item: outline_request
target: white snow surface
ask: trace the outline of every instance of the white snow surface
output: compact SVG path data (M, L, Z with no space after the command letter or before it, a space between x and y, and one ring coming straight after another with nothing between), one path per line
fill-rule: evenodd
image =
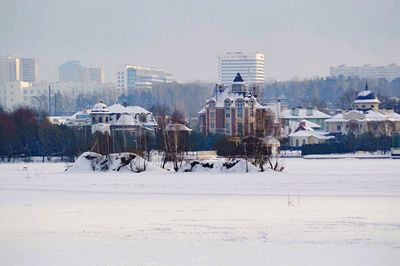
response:
M0 264L9 266L18 265L287 265L398 265L400 260L400 160L382 159L338 159L308 160L291 158L284 161L285 172L246 173L178 173L162 171L150 171L141 173L123 172L65 172L66 165L62 163L32 163L0 164Z

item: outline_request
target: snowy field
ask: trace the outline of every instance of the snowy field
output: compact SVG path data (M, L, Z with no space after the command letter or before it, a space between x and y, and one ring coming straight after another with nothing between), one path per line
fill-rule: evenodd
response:
M382 159L329 159L319 160L285 159L285 172L279 173L272 172L247 174L179 173L152 171L138 174L132 173L64 173L65 163L0 164L0 265L231 265L364 265L400 265L400 160Z

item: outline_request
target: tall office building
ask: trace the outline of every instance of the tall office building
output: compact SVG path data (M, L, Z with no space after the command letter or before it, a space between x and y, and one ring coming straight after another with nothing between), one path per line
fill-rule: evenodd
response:
M375 79L384 78L390 81L396 78L400 77L400 67L395 64L390 64L386 66L378 66L366 65L358 67L349 67L345 65L340 65L336 67L330 67L330 76L333 77L342 75L346 77L353 77L368 78Z
M82 82L86 82L103 83L104 81L103 71L102 68L98 67L85 67L81 69L81 78Z
M67 61L59 66L58 70L59 72L59 81L62 82L79 82L81 79L81 75L82 67L80 61Z
M262 83L265 81L264 66L264 54L256 52L254 53L232 52L228 52L218 57L218 78L220 83L227 84L231 84L237 74L239 72L247 84Z
M20 79L21 81L33 83L38 82L39 78L39 67L38 60L34 58L21 58L19 59L20 63Z
M9 56L4 56L0 57L0 81L19 81L20 79L20 59L15 57Z
M59 69L59 82L78 82L99 83L103 83L104 81L102 68L98 67L95 68L91 67L82 67L81 62L79 61L67 61L59 66L58 71Z
M146 67L130 65L125 65L122 70L117 72L117 90L119 94L125 94L125 93L140 89L151 89L154 83L168 83L173 81L171 72L166 71L161 69Z
M33 58L21 58L9 56L0 57L0 81L22 81L27 82L34 83L38 81L38 63L37 59Z

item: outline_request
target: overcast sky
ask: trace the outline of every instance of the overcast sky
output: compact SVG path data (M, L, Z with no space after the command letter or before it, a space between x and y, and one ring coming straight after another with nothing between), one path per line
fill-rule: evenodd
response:
M330 66L344 63L350 65L400 63L400 0L366 0L354 1L348 0L266 1L207 0L195 1L185 0L161 1L145 0L141 1L127 0L0 0L0 54L7 54L24 57L37 57L40 61L41 79L54 80L58 78L57 66L64 61L75 59L81 60L84 66L103 66L107 81L113 81L115 68L126 63L164 68L172 72L175 78L180 81L198 80L211 81L216 80L217 70L217 55L226 51L257 51L265 53L265 72L267 77L281 78L324 76L328 74Z

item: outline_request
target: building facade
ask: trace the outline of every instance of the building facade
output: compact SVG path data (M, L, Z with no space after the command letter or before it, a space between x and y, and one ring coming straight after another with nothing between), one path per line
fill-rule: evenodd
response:
M286 138L298 128L300 122L305 122L308 127L319 130L323 130L326 128L325 121L331 117L331 116L320 111L314 108L293 108L291 109L282 110L281 113L280 118L282 122L282 138Z
M26 82L35 83L39 81L39 67L38 60L34 58L20 58L20 80Z
M74 82L95 83L103 83L104 81L103 71L101 67L82 67L81 62L79 61L67 61L59 66L58 70L59 72L59 82Z
M28 82L18 81L0 81L0 105L6 110L12 110L16 108L24 106L27 107L35 107L36 100L42 96L46 96L46 90L42 90L38 88L32 87L32 84Z
M0 81L6 81L4 82L11 81L19 81L20 79L20 59L15 57L9 56L3 56L1 57L0 58Z
M395 132L400 132L400 115L396 113L392 110L380 109L379 106L380 101L378 99L375 94L366 87L366 90L360 92L357 97L353 102L354 108L353 110L346 112L339 113L331 118L326 120L327 128L330 133L339 134L347 134L351 133L357 135L368 133L371 133L375 136L390 136Z
M39 67L38 60L34 58L21 58L10 56L4 56L0 58L0 81L21 81L33 83L37 82L39 79Z
M395 64L390 64L386 66L377 66L367 65L361 66L349 67L345 65L340 65L336 67L330 67L330 76L333 77L341 76L342 75L346 77L355 77L364 78L377 79L384 78L390 81L396 78L400 78L400 67Z
M221 134L229 136L243 136L254 135L265 125L265 135L273 135L276 127L275 118L275 113L269 108L260 104L257 99L256 91L248 87L238 72L230 88L222 85L217 85L214 90L212 97L207 101L205 106L199 113L199 121L201 134Z
M244 79L249 84L264 83L265 79L264 66L264 54L256 52L254 53L228 52L218 57L218 79L221 84L231 84L235 77L237 73L241 73L241 74Z
M173 81L171 72L166 71L161 69L146 67L130 65L125 65L122 70L117 72L116 84L118 92L122 95L135 90L142 89L151 89L154 83L169 83Z

